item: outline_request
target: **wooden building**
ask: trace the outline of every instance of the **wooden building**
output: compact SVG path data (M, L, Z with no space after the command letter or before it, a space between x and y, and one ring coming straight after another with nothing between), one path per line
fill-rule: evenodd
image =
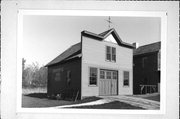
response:
M136 94L141 94L150 93L159 92L160 86L160 51L161 43L159 42L155 42L157 43L154 43L138 47L139 48L134 49L133 56L133 93Z
M56 58L46 65L48 68L48 95L55 95L59 94L62 95L66 95L73 92L76 97L80 99L91 96L122 95L129 95L133 94L133 50L134 46L130 44L123 42L115 30L116 29L110 29L102 33L97 34L87 31L81 31L81 42L74 45L65 51L60 55L56 57Z

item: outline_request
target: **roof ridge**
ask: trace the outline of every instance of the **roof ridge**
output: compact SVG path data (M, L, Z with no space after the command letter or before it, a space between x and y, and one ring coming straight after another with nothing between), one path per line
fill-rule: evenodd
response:
M136 49L133 50L133 54L135 55L146 54L147 53L159 51L161 47L161 42L159 41L157 42L152 43L145 45L141 46Z
M157 42L152 43L140 46L137 48L144 47L155 44L160 43L161 43L161 41L157 41Z
M80 42L78 43L77 43L73 45L72 45L61 53L50 62L46 65L44 66L47 66L55 64L62 61L74 53L79 51L80 49L81 48L78 48L82 46L77 47L74 47L80 45L81 42ZM68 54L69 53L71 54Z

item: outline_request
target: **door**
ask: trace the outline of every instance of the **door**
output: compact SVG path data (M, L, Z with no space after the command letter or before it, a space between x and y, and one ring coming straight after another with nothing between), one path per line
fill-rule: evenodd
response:
M118 75L117 71L112 71L112 75L111 84L111 95L117 95L117 83Z
M118 73L117 71L107 70L101 69L100 72L99 87L99 95L117 95L117 85Z

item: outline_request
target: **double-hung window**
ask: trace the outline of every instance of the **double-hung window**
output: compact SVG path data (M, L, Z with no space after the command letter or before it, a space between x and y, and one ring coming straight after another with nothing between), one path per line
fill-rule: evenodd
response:
M108 46L106 46L106 59L107 61L111 61L116 62L116 48Z
M89 85L97 85L97 68L91 67L90 68L89 81Z
M123 74L124 79L123 82L124 87L125 86L129 86L129 72L128 71L124 71Z

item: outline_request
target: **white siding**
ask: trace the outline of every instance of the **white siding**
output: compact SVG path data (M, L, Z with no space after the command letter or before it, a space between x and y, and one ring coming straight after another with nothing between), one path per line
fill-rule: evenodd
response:
M117 43L113 36L112 35L111 33L107 38L104 39L104 41L105 41L117 44Z
M83 56L83 59L82 59L84 63L89 63L93 64L106 65L111 67L112 66L128 68L132 68L132 49L127 48L119 46L119 45L112 43L103 41L99 41L84 37L83 44L83 48L82 52ZM116 47L116 63L114 63L106 61L106 46L109 46Z
M118 87L118 94L132 94L132 74L133 54L133 50L128 48L122 47L114 43L109 42L105 41L99 41L85 37L82 37L82 84L81 82L82 88L82 96L91 96L95 95L95 96L99 95L99 90L98 85L93 87L91 86L89 86L89 67L94 67L92 66L99 68L111 69L118 70L118 78L119 76L118 82L119 86ZM116 48L116 62L112 62L106 61L106 46L111 46ZM131 72L130 73L130 86L128 87L123 87L123 70ZM99 79L99 71L98 73L98 79ZM98 80L98 84L99 84L99 80Z

